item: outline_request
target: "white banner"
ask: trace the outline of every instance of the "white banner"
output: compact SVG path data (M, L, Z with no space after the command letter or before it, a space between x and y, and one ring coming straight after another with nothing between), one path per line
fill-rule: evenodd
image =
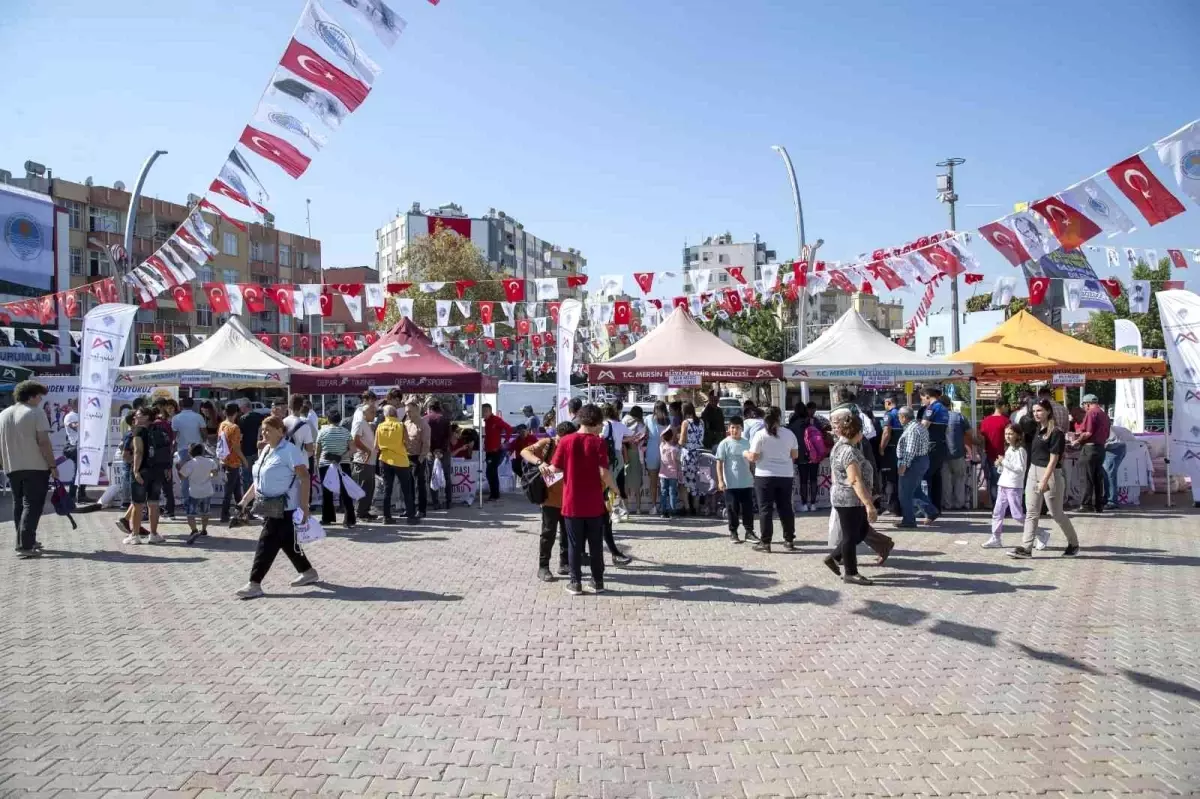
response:
M113 391L128 336L138 309L135 305L103 304L90 311L83 320L78 409L80 417L79 470L77 483L84 485L98 485L108 433Z
M559 309L559 319L557 335L557 422L570 421L568 406L571 395L570 379L574 364L575 335L582 315L582 303L575 299L567 299L562 302Z
M0 185L0 293L9 294L16 290L23 296L26 292L20 289L35 289L37 294L48 292L51 288L54 275L54 204L50 197L7 185Z
M1171 464L1190 478L1194 500L1200 502L1200 297L1185 289L1156 292L1169 368L1174 379L1174 411L1170 426Z
M1116 395L1113 419L1114 423L1135 433L1144 433L1144 380L1139 379L1125 379L1116 381ZM1140 331L1132 321L1117 318L1114 322L1114 350L1138 356L1142 356L1142 341Z

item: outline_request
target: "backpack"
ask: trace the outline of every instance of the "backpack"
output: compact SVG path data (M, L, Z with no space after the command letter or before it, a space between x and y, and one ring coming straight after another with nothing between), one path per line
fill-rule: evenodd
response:
M133 452L132 441L133 433L131 429L130 431L126 432L121 442L120 447L121 457L124 464L133 464Z
M814 424L809 424L804 432L804 444L809 456L809 462L818 464L824 460L828 454L829 448L825 440L825 434Z
M148 451L146 455L146 462L154 467L166 468L172 466L173 454L169 435L160 427L156 425L152 425L147 432Z
M605 440L610 469L615 470L618 463L617 452L612 425L606 420L603 438L604 442Z
M541 505L548 499L548 488L539 468L533 464L522 460L522 474L521 487L527 498L532 504ZM543 460L547 462L553 457L556 442L552 442L546 456Z

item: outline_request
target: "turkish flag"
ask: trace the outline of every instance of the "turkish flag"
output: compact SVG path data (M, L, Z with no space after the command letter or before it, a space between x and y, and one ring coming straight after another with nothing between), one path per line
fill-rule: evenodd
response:
M321 338L321 345L324 350L332 350L336 348L337 344L333 336L325 333Z
M516 329L518 336L528 336L530 332L530 323L528 319L519 319L516 324Z
M1179 280L1169 280L1162 283L1163 290L1181 290L1185 288L1185 281Z
M241 222L229 216L218 206L206 199L202 199L198 205L203 208L216 214L224 220L242 232L248 232L247 226Z
M471 237L471 222L470 218L452 217L427 216L427 232L431 236L435 235L439 229L444 229L455 233L464 238L469 240Z
M615 301L613 307L613 316L614 322L618 325L626 325L630 323L631 319L631 303L628 301Z
M748 284L743 274L744 270L744 266L732 266L726 268L731 277L740 284L744 285Z
M260 342L266 346L271 347L271 339L270 335L266 334L259 334L257 337Z
M556 340L553 332L548 332L544 334L543 340L547 346L553 346Z
M171 291L172 296L177 305L178 310L182 312L189 313L194 311L195 307L193 291L191 284L182 284L174 287Z
M269 295L281 313L286 316L292 316L294 308L294 286L287 284L273 284L268 289Z
M179 282L168 267L159 256L153 255L146 259L146 263L153 267L164 279L165 286L169 289L179 284Z
M1029 296L1030 304L1034 306L1040 306L1044 300L1050 285L1050 278L1042 277L1033 277L1028 280Z
M298 339L298 345L301 350L310 350L312 341L310 334L301 334Z
M341 341L343 346L348 349L356 349L356 339L354 335L350 333L346 333L342 335Z
M882 261L875 261L868 266L868 270L875 279L881 280L889 291L894 291L900 289L906 285L905 281L892 268Z
M256 283L238 284L241 291L245 310L249 313L260 313L266 311L266 299L264 287Z
M965 285L972 285L981 282L985 275L978 273L966 273L963 277Z
M367 346L371 346L377 341L378 337L375 333L366 333L364 336L364 340Z
M588 275L573 275L566 278L568 287L573 288L588 284Z
M1119 297L1123 288L1119 279L1113 278L1099 280L1101 285L1111 298L1115 299Z
M338 284L333 284L334 289L338 291L339 293L353 297L357 297L363 292L363 284L340 283Z
M478 305L480 318L483 324L493 324L494 303L490 301L481 301L476 304Z
M38 308L38 318L40 323L44 325L49 324L54 320L56 302L55 304L54 295L47 295L41 299Z
M1047 221L1053 233L1065 249L1077 249L1089 240L1102 232L1101 228L1094 222L1075 208L1055 196L1031 204L1032 208Z
M310 158L293 145L282 138L260 131L251 126L246 126L239 140L247 148L279 166L291 177L298 178L304 173L311 162Z
M606 330L610 338L617 336L617 326L613 323L608 323L606 326Z
M555 301L547 303L547 309L551 319L554 324L557 325L559 320L560 302Z
M1188 266L1184 255L1182 251L1178 249L1168 249L1167 252L1171 262L1177 269L1186 269Z
M62 295L62 313L69 318L75 318L78 314L79 309L78 304L78 300L74 292L67 292Z
M952 277L962 274L965 270L957 256L940 245L934 244L919 250L921 255L942 273Z
M114 278L108 278L91 285L94 295L100 303L113 303L118 302L118 292L116 287Z
M210 185L209 192L231 199L241 204L252 208L261 214L268 213L264 207L253 202L219 179L214 179Z
M673 308L682 308L687 309L689 304L687 296L676 296L672 298Z
M207 296L208 302L211 309L214 313L221 314L229 314L231 310L225 287L223 283L203 283L202 287Z
M874 291L872 286L870 282L865 280L861 283L860 292L866 295L874 295Z
M534 333L531 338L531 342L533 347L538 350L542 349L543 345L543 340L541 334Z
M807 276L809 265L806 260L793 262L793 271L794 285L803 288L807 286Z
M759 306L759 300L756 290L752 287L748 286L741 290L741 295L743 300L743 304L750 307L755 308Z
M488 350L494 350L496 343L494 338L485 338L484 341L485 345Z
M655 273L651 272L644 272L642 273L634 273L633 276L638 286L644 294L648 294L652 289Z
M1107 173L1117 187L1137 208L1151 226L1161 223L1185 211L1184 206L1151 172L1139 155L1135 155L1109 168Z
M161 333L156 333L151 336L153 342L160 351L165 350L165 344L166 342L165 335Z
M463 299L467 289L476 285L476 281L472 280L459 280L455 282L455 289L458 299Z
M854 285L845 275L841 270L834 269L828 271L831 287L849 293L853 293L856 289Z
M323 286L319 298L320 307L322 317L328 317L332 315L333 307L333 298L332 293L328 286Z
M1013 231L1000 222L992 222L980 227L978 231L1014 267L1019 267L1032 258Z
M290 350L292 347L292 339L290 335L286 334L282 334L278 336L278 345L280 350Z
M506 351L511 350L512 346L512 340L507 336L500 339L502 348Z
M724 293L725 304L730 314L739 314L743 309L742 299L736 290L732 289L727 289Z
M368 85L338 69L312 49L302 44L293 38L279 63L284 67L304 79L329 92L346 106L347 110L353 112L365 99L370 90Z
M503 287L507 301L512 302L523 301L525 296L525 282L523 279L511 278L505 278L502 282Z
M387 283L386 288L387 292L392 295L400 293L411 287L412 283L410 282L402 282L400 283Z
M372 309L375 314L377 322L383 322L385 318L387 310L386 306L380 306Z

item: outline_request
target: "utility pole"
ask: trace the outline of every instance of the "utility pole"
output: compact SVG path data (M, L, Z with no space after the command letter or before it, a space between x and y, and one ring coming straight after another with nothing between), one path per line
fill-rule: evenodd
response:
M142 191L148 172L159 156L167 154L167 151L156 150L145 161L140 171L131 195L124 236L125 264L114 264L114 279L117 285L121 302L131 304L137 304L134 289L123 280L124 275L119 273L123 265L127 272L132 263L134 255L134 246L133 241L136 217ZM126 341L125 364L129 366L134 364L136 347L137 332L136 323Z
M949 205L950 231L956 231L956 223L955 206L958 199L954 186L954 167L965 163L965 159L957 157L952 157L939 162L935 166L947 168L947 172L937 176L938 200ZM960 348L960 327L959 282L958 277L954 275L951 279L951 308L952 316L950 353L957 353Z

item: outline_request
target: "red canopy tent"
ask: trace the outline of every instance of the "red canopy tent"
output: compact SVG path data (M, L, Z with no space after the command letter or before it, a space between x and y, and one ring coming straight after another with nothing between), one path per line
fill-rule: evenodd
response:
M365 350L336 367L313 372L294 373L289 385L293 392L315 394L340 394L357 392L373 386L398 386L402 391L428 393L492 392L496 390L496 380L440 351L411 319L403 319Z

